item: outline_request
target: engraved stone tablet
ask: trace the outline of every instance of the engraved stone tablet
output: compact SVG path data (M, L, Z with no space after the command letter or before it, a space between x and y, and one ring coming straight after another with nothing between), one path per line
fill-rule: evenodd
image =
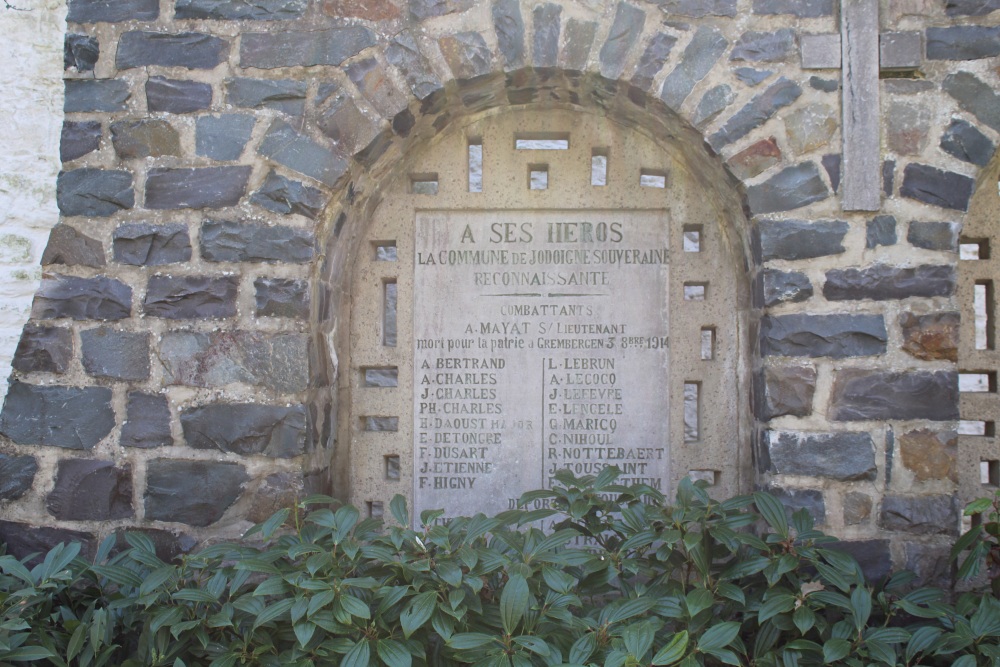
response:
M577 474L595 474L607 464L623 469L622 483L645 483L666 492L669 477L668 418L668 223L666 211L421 211L416 214L413 294L414 384L414 516L427 509L444 509L447 516L491 514L514 507L516 498L527 490L548 487L552 473L565 467Z

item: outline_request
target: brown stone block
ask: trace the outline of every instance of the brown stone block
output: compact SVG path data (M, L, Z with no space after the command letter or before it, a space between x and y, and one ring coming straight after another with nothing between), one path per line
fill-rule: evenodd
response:
M899 441L901 455L904 466L913 472L917 481L949 479L957 484L958 476L956 463L957 451L957 434L953 431L934 431L927 429L919 429L900 436Z
M925 360L939 360L958 361L959 328L960 314L955 312L937 313L919 316L904 311L899 319L904 341L902 349L912 356Z

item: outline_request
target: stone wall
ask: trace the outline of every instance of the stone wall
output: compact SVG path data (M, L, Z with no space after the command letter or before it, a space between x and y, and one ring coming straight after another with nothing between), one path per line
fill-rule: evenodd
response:
M994 0L882 1L882 78L854 81L882 105L869 130L881 135L879 210L846 211L840 186L859 164L842 159L840 51L840 9L834 0L672 0L610 3L443 0L70 0L62 154L56 199L62 216L42 259L45 274L15 356L12 382L0 419L0 491L5 509L0 535L21 550L69 535L89 539L128 526L142 526L177 551L202 538L232 535L298 494L317 489L342 493L350 478L336 440L338 366L345 349L343 318L351 261L385 180L405 176L409 154L460 119L513 106L599 109L617 121L676 140L697 156L725 167L751 218L742 261L752 276L759 333L752 401L759 422L753 450L758 485L770 488L791 507L808 507L825 528L843 537L874 571L893 562L937 577L946 545L959 531L959 478L978 479L979 465L958 466L958 322L970 306L956 301L957 243L973 192L996 192L996 178L983 175L1000 139L999 95L1000 7Z

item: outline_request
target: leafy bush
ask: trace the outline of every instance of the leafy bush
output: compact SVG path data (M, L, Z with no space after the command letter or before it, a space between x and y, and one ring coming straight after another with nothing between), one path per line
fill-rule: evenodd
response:
M31 568L8 555L0 558L0 665L32 662L55 665L275 666L408 667L415 665L473 665L480 667L731 665L987 665L1000 657L1000 604L991 596L966 594L952 604L935 588L907 589L913 575L897 574L881 587L869 586L854 559L832 548L804 511L787 520L783 505L763 492L717 503L699 486L683 482L672 505L650 486L617 486L617 470L609 468L596 477L557 476L558 488L525 494L522 503L541 507L442 522L440 512L424 512L414 531L401 496L389 505L397 524L386 528L347 505L332 511L329 498L314 497L250 530L244 543L214 546L170 564L161 561L145 535L128 535L128 549L113 554L113 538L103 542L92 565L79 558L79 545L58 546Z
M986 573L991 583L993 595L1000 596L1000 491L995 491L993 498L980 498L970 504L965 511L965 515L973 518L973 526L959 538L952 550L952 559L956 561L965 550L970 552L960 566L957 576L963 579L973 579L981 574L983 563L987 566Z

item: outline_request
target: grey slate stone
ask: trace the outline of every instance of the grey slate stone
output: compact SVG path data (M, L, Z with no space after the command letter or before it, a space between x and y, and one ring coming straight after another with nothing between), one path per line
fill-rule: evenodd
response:
M74 160L98 149L102 135L101 121L67 121L62 125L60 148L60 160L66 162Z
M148 21L155 20L159 15L159 0L67 0L68 10L67 21L73 23L121 22L126 21Z
M950 556L950 546L944 545L931 545L914 542L906 542L904 548L906 557L905 568L918 576L913 583L913 587L933 587L944 590L948 588L952 581L952 560Z
M997 147L988 137L968 122L960 119L953 119L941 138L940 147L947 153L963 161L980 166L987 166Z
M238 463L215 461L189 461L166 459L155 459L148 462L145 501L145 514L147 519L182 523L199 527L207 526L218 521L241 494L243 486L249 479L245 467Z
M748 31L742 34L734 46L730 56L730 61L777 62L783 62L796 52L795 32L791 29L786 28L771 32Z
M955 291L956 278L954 266L921 265L916 267L900 267L883 264L876 264L860 270L853 268L827 271L823 292L827 300L857 300L861 299L884 300L902 299L913 297L951 296Z
M401 72L416 99L422 100L434 92L442 88L442 84L432 70L420 51L415 39L410 31L404 30L396 35L389 44L385 52L387 61Z
M362 26L348 26L315 31L292 31L255 33L245 32L241 36L240 67L247 68L271 69L285 67L328 65L339 65L349 58L376 44L376 37L369 29Z
M920 535L957 535L958 531L960 512L955 498L949 495L911 496L897 495L886 495L882 501L880 523L885 530L897 530Z
M306 186L299 182L291 180L271 171L266 178L260 189L251 195L250 202L273 212L284 214L298 214L314 220L325 207L327 202L326 196L318 189Z
M136 204L131 172L90 168L83 168L59 173L57 180L57 205L63 214L69 216L108 217L121 210L130 209Z
M866 224L866 248L871 249L881 245L886 246L894 245L897 241L896 222L895 216L887 215L880 215L868 220Z
M379 114L386 118L391 118L405 109L408 103L407 96L396 87L384 69L375 58L371 57L357 60L346 66L344 71L362 94L371 104Z
M830 543L823 547L846 553L855 559L868 582L874 582L884 579L892 572L892 560L889 540L860 540L858 541L842 541Z
M112 378L122 380L143 380L148 378L150 373L149 348L149 333L140 333L121 331L101 327L80 332L81 342L81 362L86 372L91 376Z
M150 276L144 303L144 311L147 315L171 319L226 318L236 314L236 299L239 280L237 276L214 277L210 276Z
M958 242L960 227L958 223L950 222L936 222L912 221L909 226L907 241L914 246L926 249L956 252Z
M269 225L254 223L243 223L228 221L207 221L202 224L200 239L202 259L213 262L278 262L301 263L310 261L315 255L315 238L313 232L309 230L278 225Z
M245 193L251 170L250 165L185 169L153 168L149 170L146 183L145 207L149 209L212 208L222 208L236 205Z
M656 75L660 72L668 58L671 51L677 40L675 36L660 32L652 36L647 45L632 77L631 83L640 88L646 90L650 88Z
M753 0L753 6L752 10L754 14L763 15L789 14L804 18L813 18L832 15L834 11L834 0Z
M255 122L254 116L246 114L224 114L219 116L201 115L196 122L196 153L214 160L223 161L237 160L241 155L251 135Z
M274 109L290 115L301 115L304 111L307 83L303 81L242 78L226 79L226 98L228 103L236 107L260 109L265 108Z
M701 18L707 16L735 17L737 13L737 0L656 0L661 10L668 16L680 15L695 18Z
M192 253L187 225L181 223L157 225L146 223L127 223L116 228L113 235L113 252L115 261L125 264L141 266L156 266L189 261Z
M562 7L554 3L549 2L536 5L533 10L533 50L532 56L534 67L556 67L558 60L558 55L561 26L561 15Z
M597 23L593 21L582 21L571 17L567 23L564 47L559 62L564 68L573 71L581 71L585 69L591 48L592 48L596 33Z
M599 56L601 74L605 77L611 79L617 79L622 73L628 53L636 42L642 31L646 18L645 14L641 9L623 2L617 2L615 13L615 17Z
M28 567L40 563L49 550L61 543L77 542L81 544L80 557L87 559L92 558L96 550L96 540L93 534L84 532L58 528L31 526L27 524L0 520L0 542L5 545L7 553L20 560L30 557Z
M194 81L170 79L160 76L150 76L145 87L148 110L152 112L164 112L181 114L208 109L212 102L212 88L210 84Z
M491 51L482 36L476 32L461 32L453 35L446 35L439 38L438 43L446 62L456 79L471 79L489 73L492 66L492 60Z
M783 77L769 86L764 92L756 96L739 111L727 120L723 127L708 139L709 144L717 151L726 145L740 139L769 120L778 110L791 104L801 96L802 90L798 84Z
M758 419L765 421L781 416L807 416L813 413L812 405L817 377L816 369L811 366L768 366L755 373L753 381L755 414Z
M127 107L127 102L131 95L130 87L127 81L119 79L66 79L64 83L64 113L87 112L107 112L124 111Z
M926 165L909 163L904 170L903 182L900 188L900 195L944 208L966 211L975 185L974 179L961 174L945 171Z
M925 371L895 372L858 369L841 369L836 375L830 401L830 418L836 421L857 421L862 420L915 419L939 421L959 419L958 402L958 374L950 371L929 372Z
M827 198L830 193L820 175L817 165L811 161L784 169L764 182L747 188L747 196L751 211L756 215L796 209Z
M988 58L1000 55L1000 26L950 26L948 27L929 27L926 31L926 55L929 60L970 60Z
M894 188L896 162L892 160L887 160L882 163L881 177L882 175L883 192L887 197L892 196Z
M842 358L883 354L886 350L887 334L882 315L856 315L838 314L824 315L793 314L780 316L765 316L760 322L760 347L762 356L794 356Z
M24 373L34 372L65 373L73 356L74 346L72 332L67 328L44 326L29 322L23 330L11 364L14 370Z
M728 85L722 84L707 91L698 104L692 118L692 124L699 128L709 123L713 120L733 102L736 96Z
M147 449L174 445L170 426L171 416L166 395L137 392L129 392L126 407L126 419L122 426L120 442L121 446Z
M300 173L331 186L346 172L348 164L346 160L327 146L321 145L310 137L297 131L285 121L276 118L268 129L258 150L259 154Z
M835 79L826 79L816 76L811 76L809 81L810 87L811 87L822 92L836 92L840 87L840 82Z
M31 489L38 466L36 459L31 456L14 456L0 453L0 501L15 500L21 497Z
M57 264L96 267L102 267L106 265L104 249L100 241L84 235L69 225L60 223L53 228L50 234L49 240L41 259L41 265Z
M255 314L259 317L285 317L301 319L307 319L309 315L309 296L308 285L307 281L264 277L260 277L254 280L255 294Z
M307 416L305 405L278 406L254 404L238 404L218 403L182 410L181 422L188 445L194 448L214 450L246 456L258 454L274 458L292 458L304 453L307 436Z
M945 0L945 8L947 16L976 16L985 15L1000 9L1000 0Z
M131 31L121 34L116 55L116 68L123 69L150 66L179 67L190 69L212 69L224 61L229 53L229 42L218 37L202 33L187 32L183 33L167 33L143 31Z
M749 67L741 67L733 70L733 74L741 81L747 85L753 87L759 84L774 73L770 70L760 70Z
M47 497L46 506L50 514L60 520L84 520L107 521L131 518L135 515L132 503L133 488L131 466L115 467L114 462L88 459L64 459L59 461L54 488Z
M969 72L962 71L946 76L942 86L943 90L958 101L960 108L972 114L984 124L1000 133L1000 95L990 85L985 83Z
M291 20L299 18L303 15L308 4L307 0L176 0L174 19L254 20Z
M777 488L772 486L767 489L769 493L777 498L785 508L787 519L791 520L793 514L804 508L813 519L816 525L822 525L825 521L826 513L824 496L821 491L814 490L792 489Z
M870 434L845 432L831 433L808 433L771 430L767 432L766 439L772 473L781 474L821 477L844 481L874 480L877 473L875 461L875 448Z
M812 297L814 292L812 285L806 274L793 271L789 272L773 269L764 269L758 275L756 281L756 300L759 306L769 307L783 303L796 303L805 301Z
M101 276L92 278L57 275L43 278L33 301L31 315L33 319L49 319L70 318L76 320L118 320L128 318L131 313L132 288L117 280Z
M519 0L492 0L492 17L497 37L499 49L504 58L508 69L516 69L524 65L524 25L520 10Z
M338 89L332 91L327 95L323 95L328 89L334 89L330 86L321 86L316 100L320 108L317 124L322 133L335 142L342 155L353 155L366 148L379 133L379 129L375 121L364 114L359 110L350 95Z
M9 386L0 417L0 433L19 445L40 445L82 450L92 448L110 433L115 424L115 416L111 404L112 394L108 387L92 387L40 386L13 381Z
M298 333L274 333L250 331L233 331L206 333L183 331L163 333L158 354L166 384L205 387L221 387L234 383L263 386L276 391L290 393L302 391L308 387L309 373L309 348L307 335Z
M167 121L160 119L141 119L139 120L125 120L112 122L109 127L114 148L120 158L127 159L167 156L175 156L181 154L180 137L176 129Z
M665 79L659 96L671 109L679 110L695 85L705 77L728 47L728 42L719 29L712 26L702 26L696 31L684 52L680 63Z
M411 16L417 21L421 21L428 18L466 11L475 5L475 0L409 0L408 5Z
M829 178L832 189L835 193L839 189L841 173L842 157L840 154L830 154L822 156L821 163Z
M75 34L66 34L64 42L64 69L80 72L93 71L99 56L100 49L98 39L89 35Z
M753 235L754 252L759 261L766 262L776 259L795 260L825 256L845 252L843 241L849 228L847 221L761 220L756 225Z

